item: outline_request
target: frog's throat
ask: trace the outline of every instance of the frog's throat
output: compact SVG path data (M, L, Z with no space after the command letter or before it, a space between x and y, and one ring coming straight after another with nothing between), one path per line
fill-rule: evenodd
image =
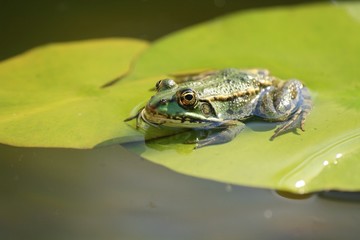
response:
M213 117L207 118L203 116L191 113L184 115L173 116L147 111L145 107L141 112L139 116L143 121L152 126L158 127L159 125L171 127L190 128L203 128L221 125L224 120L216 118Z

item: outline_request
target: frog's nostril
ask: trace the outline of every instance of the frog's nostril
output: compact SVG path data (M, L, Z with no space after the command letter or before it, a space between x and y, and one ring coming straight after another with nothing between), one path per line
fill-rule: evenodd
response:
M149 103L146 105L146 111L149 112L155 112L155 106Z

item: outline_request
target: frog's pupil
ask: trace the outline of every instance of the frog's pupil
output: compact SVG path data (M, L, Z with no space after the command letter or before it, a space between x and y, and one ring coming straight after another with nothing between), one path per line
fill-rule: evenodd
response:
M193 98L192 94L187 94L186 96L185 94L185 99L189 101L191 101Z

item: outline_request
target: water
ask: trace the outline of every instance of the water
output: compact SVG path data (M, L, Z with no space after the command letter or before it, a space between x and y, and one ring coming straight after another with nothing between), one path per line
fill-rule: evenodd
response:
M181 175L162 167L143 160L120 146L114 146L92 150L18 148L1 145L0 150L2 154L0 176L1 187L0 210L0 229L1 239L166 239L335 239L357 239L360 232L358 225L360 214L359 201L360 195L355 193L348 195L335 192L305 195L294 195L287 193L280 193L270 190L241 187Z
M53 1L40 0L33 2L1 1L0 16L0 29L1 33L0 44L0 61L33 47L52 42L58 42L80 40L94 38L123 37L133 37L152 41L166 34L214 17L238 10L259 7L263 7L281 4L293 4L305 2L315 2L310 0L298 0L288 1L284 0L260 1L236 1L214 0L193 1L189 0L168 1L160 0L107 0L103 1L95 0L85 3L80 0L57 0Z

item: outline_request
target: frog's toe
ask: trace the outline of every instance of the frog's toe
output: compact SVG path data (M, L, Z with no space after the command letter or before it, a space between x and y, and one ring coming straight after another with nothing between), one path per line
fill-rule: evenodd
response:
M198 149L206 146L213 145L214 145L215 141L216 142L214 138L209 138L211 139L206 139L200 140L196 143L194 149Z
M232 125L227 128L216 131L209 134L209 136L203 139L198 140L198 141L195 148L200 148L211 145L221 144L229 142L233 140L245 127L245 125L237 121L237 125Z
M234 138L227 136L229 135L223 135L223 133L217 133L219 134L214 134L214 135L209 137L205 139L202 139L196 142L194 149L198 149L207 146L221 144L228 142L229 142Z
M304 126L305 119L306 115L300 108L293 116L293 117L278 127L273 134L270 139L271 141L275 139L276 137L292 130L296 130L298 128L302 130L303 131L305 131Z
M219 144L231 141L231 139L227 137L225 137L218 133L219 134L214 134L204 139L196 139L196 141L193 141L192 144L196 144L195 145L194 149L198 149L207 146Z
M200 142L199 138L195 138L193 139L186 139L188 140L184 141L184 144L198 144L199 140Z
M303 117L300 124L300 128L304 133L305 129L304 127L305 121L305 117Z

